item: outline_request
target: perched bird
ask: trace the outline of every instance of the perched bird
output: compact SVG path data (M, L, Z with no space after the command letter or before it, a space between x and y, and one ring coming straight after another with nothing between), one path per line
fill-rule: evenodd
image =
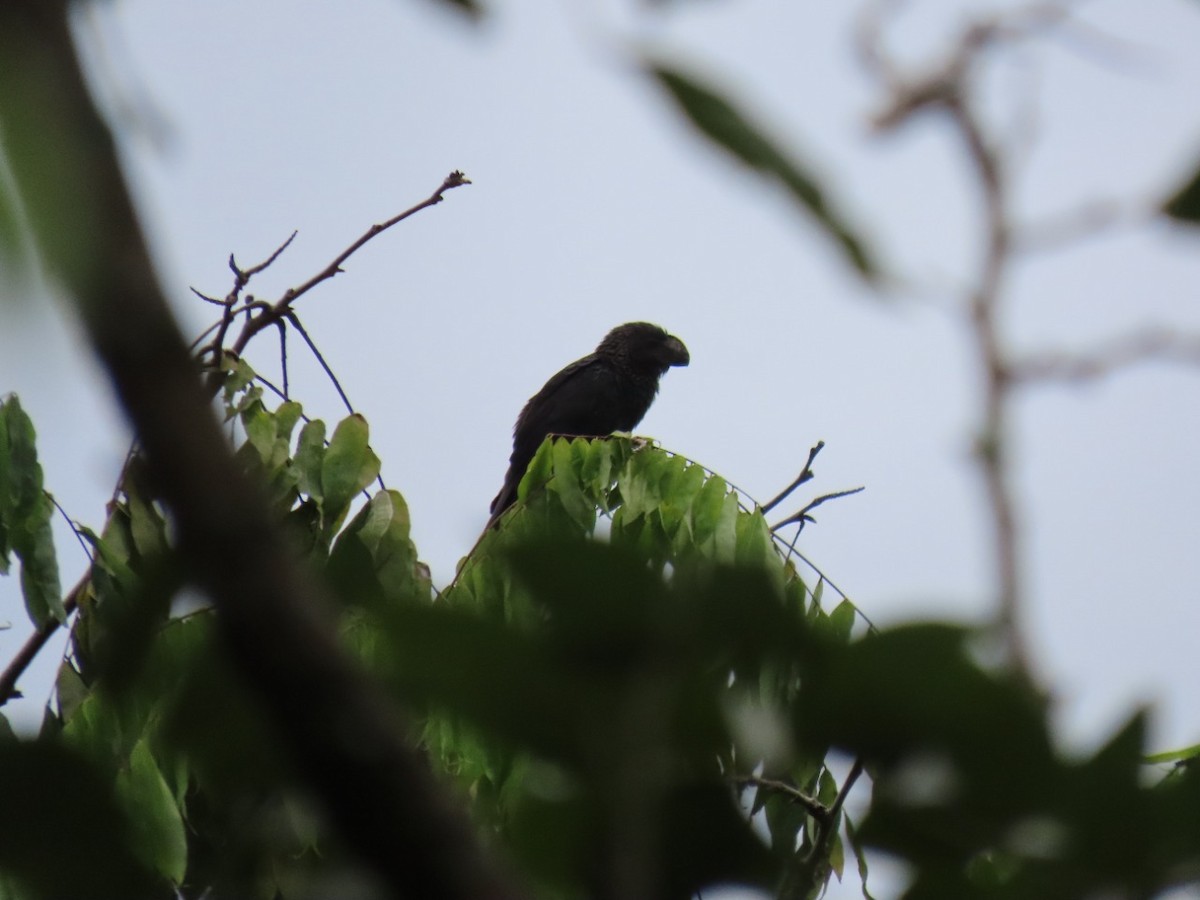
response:
M516 501L518 485L538 448L548 435L587 436L604 436L616 431L629 431L640 422L656 396L660 379L670 366L687 366L691 358L683 342L658 326L643 321L619 325L608 333L594 352L568 365L551 378L524 406L515 424L513 450L503 487L490 505L493 522Z

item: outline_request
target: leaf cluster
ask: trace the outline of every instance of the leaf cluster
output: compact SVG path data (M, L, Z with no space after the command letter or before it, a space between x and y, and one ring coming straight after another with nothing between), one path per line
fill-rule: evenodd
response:
M851 857L866 878L871 847L901 858L912 868L908 897L1050 898L1111 892L1146 897L1200 874L1200 779L1185 752L1165 780L1146 782L1141 715L1087 759L1067 757L1055 748L1043 701L1021 681L983 665L985 634L946 623L912 624L864 634L850 601L825 609L821 582L811 589L780 550L761 512L699 464L631 438L547 440L519 488L519 502L463 561L454 582L436 594L411 540L408 511L398 491L370 488L381 470L363 417L351 415L330 430L292 401L268 405L248 365L227 362L226 420L243 466L258 477L311 571L341 602L337 617L344 645L408 713L413 737L455 798L470 808L480 834L538 897L690 897L717 883L753 884L781 898L818 897ZM249 897L378 896L352 847L342 845L227 656L204 598L190 595L175 555L173 529L134 457L101 530L79 529L94 553L51 711L37 741L0 737L0 897L117 896ZM37 462L30 428L12 399L5 406L27 444L6 444L7 484L32 483ZM847 796L864 766L873 783L872 797ZM78 866L57 865L67 840Z

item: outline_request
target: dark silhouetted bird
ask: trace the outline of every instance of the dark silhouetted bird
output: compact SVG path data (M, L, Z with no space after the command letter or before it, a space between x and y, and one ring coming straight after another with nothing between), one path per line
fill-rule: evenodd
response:
M516 501L518 485L538 448L548 435L604 436L616 431L630 431L640 422L655 398L661 377L671 366L687 366L691 358L683 342L658 326L642 321L618 326L609 332L594 352L570 364L555 375L527 403L516 421L512 456L503 486L490 507L493 521Z

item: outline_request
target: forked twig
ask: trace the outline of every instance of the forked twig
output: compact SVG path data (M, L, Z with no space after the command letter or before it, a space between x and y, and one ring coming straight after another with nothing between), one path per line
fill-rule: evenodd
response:
M773 498L759 509L764 515L774 508L799 487L815 477L812 467L816 457L824 447L826 442L820 440L809 451L806 463L797 478Z

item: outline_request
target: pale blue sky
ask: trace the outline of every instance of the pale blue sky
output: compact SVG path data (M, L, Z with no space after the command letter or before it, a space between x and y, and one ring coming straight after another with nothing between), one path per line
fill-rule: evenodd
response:
M386 481L409 498L419 550L442 582L477 535L506 467L512 422L524 401L559 367L591 349L610 326L635 318L658 321L689 344L692 366L671 372L640 431L715 469L763 500L794 476L812 443L826 441L811 494L865 483L866 493L823 508L801 547L879 623L932 614L977 618L989 608L989 561L982 496L968 454L977 391L965 332L947 307L976 259L977 202L960 153L939 123L925 119L888 138L872 137L866 124L880 97L853 58L852 25L860 3L710 2L666 4L499 2L478 29L430 2L208 2L189 5L123 0L102 6L81 33L102 39L101 94L140 109L125 150L166 288L194 332L210 313L186 288L222 295L228 288L227 255L255 263L297 228L296 243L252 288L268 298L309 277L366 228L424 197L455 167L476 182L363 249L340 276L302 299L299 313L370 425ZM1016 417L1017 477L1025 534L1031 639L1070 744L1093 742L1142 702L1154 702L1153 741L1163 747L1199 742L1200 484L1200 370L1149 364L1082 389L1050 388L1028 395ZM1042 40L996 62L985 82L996 126L1020 148L1017 207L1022 219L1071 212L1096 199L1145 204L1168 191L1200 156L1200 8L1183 0L1135 4L1077 3L1082 18L1109 38ZM1159 323L1200 332L1200 236L1154 221L1027 261L1012 279L1005 328L1017 348L1081 348L1131 327ZM637 48L654 47L715 77L818 169L896 269L928 290L883 302L865 292L817 231L772 189L697 141L632 64ZM57 312L25 307L0 327L0 391L18 390L39 428L47 485L76 518L98 526L125 441L104 383ZM897 53L918 62L942 46L967 9L1012 5L914 1L890 33ZM293 390L316 416L339 417L337 399L294 342ZM25 636L16 583L0 581L0 660ZM82 571L82 554L62 528L58 544L68 584ZM48 683L25 680L31 700L14 708L19 722L34 722ZM251 361L272 372L275 347L265 334ZM168 140L151 141L147 105L161 115Z

